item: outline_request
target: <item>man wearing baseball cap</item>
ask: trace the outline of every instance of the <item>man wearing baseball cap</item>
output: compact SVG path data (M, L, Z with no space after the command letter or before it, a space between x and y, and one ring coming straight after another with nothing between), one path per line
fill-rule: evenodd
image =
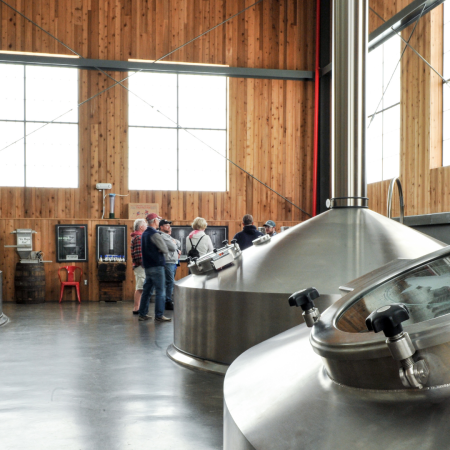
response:
M169 252L177 249L176 245L172 242L164 241L161 235L158 231L159 224L161 217L154 213L150 213L146 218L148 227L141 236L142 258L142 265L144 268L146 277L143 288L139 311L139 321L144 321L152 318L148 315L151 291L154 287L156 292L155 307L155 321L163 322L172 320L163 315L165 303L165 257Z
M277 233L275 229L276 225L276 224L274 221L270 220L268 220L264 225L266 232L266 234L270 235L272 237L276 235Z
M161 235L166 243L171 242L175 243L177 248L176 251L170 251L165 257L166 261L165 270L165 285L166 293L165 310L173 310L173 301L172 296L174 287L175 277L179 257L181 253L181 242L171 237L171 226L172 222L164 219L159 222L159 231Z

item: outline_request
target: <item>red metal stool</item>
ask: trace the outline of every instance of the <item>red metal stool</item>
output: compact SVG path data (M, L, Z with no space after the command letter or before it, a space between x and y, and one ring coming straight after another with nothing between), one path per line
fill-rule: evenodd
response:
M80 280L83 274L82 269L76 266L64 266L59 268L58 273L59 278L61 283L60 298L59 303L61 303L65 286L75 286L79 303L81 303L80 292L79 286L81 281L75 281L75 273L77 269L80 270ZM62 281L60 272L64 268L67 272L67 281Z

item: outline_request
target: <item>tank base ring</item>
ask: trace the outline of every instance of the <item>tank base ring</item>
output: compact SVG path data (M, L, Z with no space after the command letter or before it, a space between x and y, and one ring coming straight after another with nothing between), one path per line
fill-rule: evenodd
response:
M172 344L167 348L166 352L168 357L177 363L181 365L191 369L198 370L221 375L225 375L229 367L229 365L201 359L188 354L183 352L179 350Z

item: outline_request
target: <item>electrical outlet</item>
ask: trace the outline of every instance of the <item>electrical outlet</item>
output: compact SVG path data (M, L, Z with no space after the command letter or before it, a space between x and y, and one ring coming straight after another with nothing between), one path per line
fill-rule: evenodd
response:
M88 284L88 280L84 280L84 285L87 286Z

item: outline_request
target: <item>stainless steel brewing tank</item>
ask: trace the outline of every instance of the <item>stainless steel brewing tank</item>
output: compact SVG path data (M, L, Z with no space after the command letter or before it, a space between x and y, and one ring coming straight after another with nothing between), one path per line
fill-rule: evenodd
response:
M448 425L450 412L450 246L412 261L395 261L347 285L350 292L327 310L311 331L304 325L293 328L254 347L243 354L229 367L224 384L225 413L224 418L224 450L275 449L346 449L351 448L408 450L412 448L431 449L447 449L450 436ZM390 351L382 332L376 334L368 331L364 320L373 312L385 311L399 302L409 307L409 318L403 322L405 332L409 333L413 345L414 361L426 361L430 373L421 388L404 387L401 376L402 366Z
M321 295L317 305L321 312L341 297L339 287L347 281L357 278L397 258L416 258L446 245L365 208L335 208L296 226L272 238L268 243L246 249L233 265L218 272L214 271L204 275L191 275L177 282L174 291L174 349L203 360L229 364L245 350L304 321L298 308L289 308L287 299L294 291L311 286L317 287Z
M331 122L331 210L276 236L264 245L247 249L231 267L215 273L187 277L175 286L175 336L173 349L204 359L229 364L243 351L300 322L300 312L287 306L287 297L299 289L315 286L322 296L316 304L322 312L329 304L339 298L339 286L398 258L415 258L442 247L443 244L380 215L368 210L365 155L366 111L365 107L368 6L368 0L335 0L333 4Z

